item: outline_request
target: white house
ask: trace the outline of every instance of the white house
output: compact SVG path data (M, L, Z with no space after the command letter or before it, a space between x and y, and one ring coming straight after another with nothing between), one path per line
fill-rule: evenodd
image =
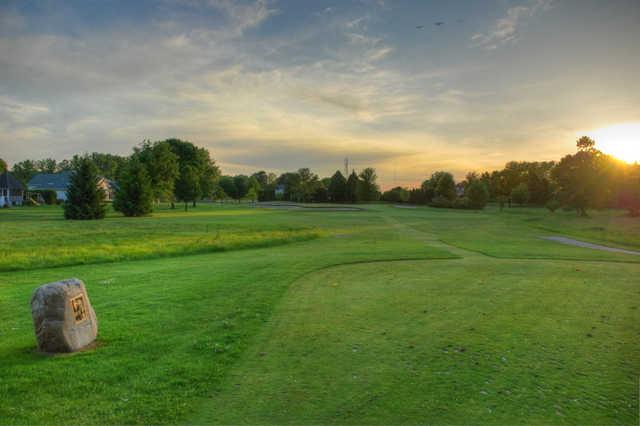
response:
M22 205L25 197L25 191L24 187L12 174L6 171L0 175L0 207L15 205Z

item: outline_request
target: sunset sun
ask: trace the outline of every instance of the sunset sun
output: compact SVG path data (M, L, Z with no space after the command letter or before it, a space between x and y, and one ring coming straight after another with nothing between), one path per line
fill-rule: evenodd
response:
M589 133L589 136L596 141L596 148L606 153L614 156L624 161L631 163L636 162L640 162L640 123L626 123L622 124L618 124L598 129Z

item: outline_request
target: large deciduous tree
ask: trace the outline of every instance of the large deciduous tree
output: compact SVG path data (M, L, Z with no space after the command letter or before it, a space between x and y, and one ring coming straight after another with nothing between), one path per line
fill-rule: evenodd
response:
M196 167L190 164L186 164L181 168L179 176L176 182L174 191L177 200L184 202L185 211L187 211L189 202L195 203L196 199L200 197L201 193L200 186L200 176Z
M140 161L145 167L150 180L154 198L159 202L161 200L172 200L174 196L174 190L175 182L179 175L179 171L178 156L171 151L171 146L166 142L155 142L145 141L138 147L134 149L134 155L137 155Z
M489 192L484 182L478 179L479 180L473 180L467 187L465 193L469 201L469 207L473 209L483 209L486 205L489 199Z
M379 187L377 183L377 175L375 169L370 167L362 170L363 171L359 174L358 199L362 201L374 201L378 200L379 196Z
M606 198L607 187L603 164L606 159L604 155L593 147L595 143L587 137L582 137L577 141L578 150L576 154L565 156L553 170L552 175L558 186L558 196L563 205L574 208L580 216L587 216L587 210L601 205Z
M14 164L11 171L15 178L22 182L26 186L31 178L39 172L34 161L30 160L25 160Z
M191 176L180 176L178 180L184 182L191 181L194 176L197 181L197 192L191 201L195 207L197 199L212 196L216 182L220 174L219 169L206 149L197 147L190 142L179 140L181 139L167 139L165 142L171 147L171 151L177 156L178 160L180 174L189 173ZM176 190L175 192L176 198L180 198Z

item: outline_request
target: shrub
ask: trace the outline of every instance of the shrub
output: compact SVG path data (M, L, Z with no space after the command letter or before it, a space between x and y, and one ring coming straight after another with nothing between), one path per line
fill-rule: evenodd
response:
M552 213L554 213L560 206L560 202L556 199L550 199L546 204L546 208Z
M49 205L53 205L57 204L57 195L56 191L48 189L44 190L40 190L34 192L40 195L44 201L45 204Z
M452 205L453 208L460 209L467 209L471 208L470 198L466 197L461 197L456 199L455 199Z
M449 198L442 196L437 196L432 199L432 200L430 204L432 207L441 208L451 208L453 203Z
M483 209L486 205L489 199L489 192L486 186L483 182L476 180L471 183L467 188L467 192L469 208L476 209Z

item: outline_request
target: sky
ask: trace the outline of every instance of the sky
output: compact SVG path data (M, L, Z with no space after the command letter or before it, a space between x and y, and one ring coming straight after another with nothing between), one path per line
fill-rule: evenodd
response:
M417 184L437 170L452 171L459 179L469 171L495 170L511 160L556 160L574 151L577 137L608 126L640 122L640 0L540 0L394 1L388 0L322 1L248 0L31 1L23 0L0 2L0 157L11 163L30 158L67 158L77 153L100 151L128 155L139 142L177 137L208 148L224 174L251 173L260 170L283 172L308 167L324 177L343 167L345 156L356 170L369 166L376 167L382 187Z

